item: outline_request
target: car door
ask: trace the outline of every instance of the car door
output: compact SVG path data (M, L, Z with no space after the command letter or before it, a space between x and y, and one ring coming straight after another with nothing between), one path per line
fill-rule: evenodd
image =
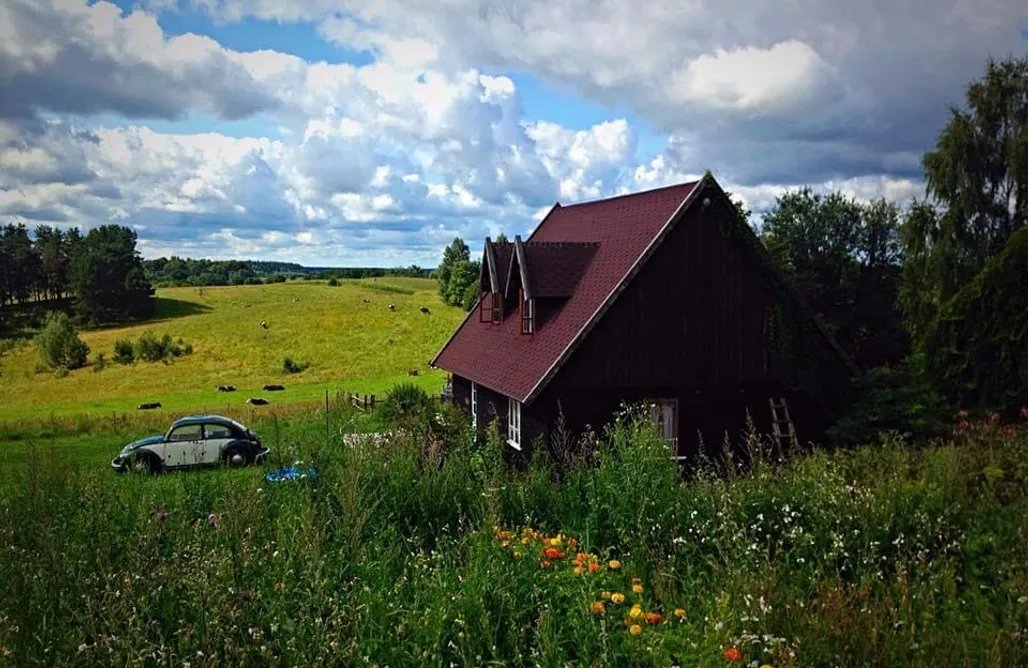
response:
M211 464L219 462L223 451L226 445L233 439L232 430L228 427L224 425L215 423L204 423L204 436L203 463L207 464Z
M202 424L189 424L177 427L170 432L165 447L165 467L174 467L190 466L199 463L203 444L203 435Z

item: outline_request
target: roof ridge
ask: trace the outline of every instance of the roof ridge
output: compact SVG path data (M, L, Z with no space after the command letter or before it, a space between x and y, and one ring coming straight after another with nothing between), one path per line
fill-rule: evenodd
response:
M699 183L701 179L690 181L652 188L647 190L638 191L620 194L607 197L561 205L562 208L569 208L588 205L604 203L620 199L645 195L676 188L682 188L688 186L694 186Z

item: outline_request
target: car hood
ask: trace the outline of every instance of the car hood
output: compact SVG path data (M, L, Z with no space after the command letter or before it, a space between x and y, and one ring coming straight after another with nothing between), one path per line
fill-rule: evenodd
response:
M137 449L144 446L157 444L163 441L163 435L155 435L131 442L122 449L121 454L124 455Z

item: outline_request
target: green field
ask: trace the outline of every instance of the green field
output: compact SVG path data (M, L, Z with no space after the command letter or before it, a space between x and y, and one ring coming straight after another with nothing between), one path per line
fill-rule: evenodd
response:
M110 361L116 339L136 339L147 329L193 344L194 353L166 364L137 362L126 366L111 363L98 374L88 365L59 380L49 371L37 372L38 355L33 344L18 348L0 356L0 421L6 429L87 415L107 415L134 412L140 402L161 402L161 414L225 410L258 395L271 400L271 407L323 400L326 390L381 395L398 382L412 380L436 394L443 384L443 374L426 366L463 317L463 312L440 302L433 279L393 277L342 282L334 287L320 280L253 286L159 289L156 316L144 324L80 332L91 350L90 359L102 352ZM281 367L286 355L311 367L299 374L286 374ZM286 385L285 392L267 393L260 389L270 383ZM217 385L236 385L237 393L217 393ZM416 368L423 375L411 380L406 372ZM419 307L427 306L432 313L421 314ZM258 325L262 319L270 325L265 330ZM395 313L386 307L395 303Z

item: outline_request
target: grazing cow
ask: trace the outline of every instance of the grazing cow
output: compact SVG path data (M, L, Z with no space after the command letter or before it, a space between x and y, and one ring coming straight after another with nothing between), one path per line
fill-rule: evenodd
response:
M408 377L409 376L416 376L420 375L418 369L413 369L407 372Z
M430 312L428 308L426 307L421 307L420 309L421 313L425 314L429 314Z
M274 384L264 385L263 389L266 391L281 391L285 390L285 386L281 385Z
M395 311L395 305L393 304L389 304L388 307L390 311Z
M299 299L294 297L292 300L294 304L295 303L299 302Z
M157 402L150 403L145 403L141 404L136 408L139 410L149 410L156 409L161 407L161 403Z
M363 298L363 303L371 304L373 302L370 300L365 298L364 300Z
M231 385L219 385L217 389L218 392L232 392L237 391L235 387Z
M267 329L268 327L268 323L267 325L266 321L262 320L260 323L260 325L263 329Z
M266 399L254 397L248 399L246 403L253 405L266 405L269 403Z

